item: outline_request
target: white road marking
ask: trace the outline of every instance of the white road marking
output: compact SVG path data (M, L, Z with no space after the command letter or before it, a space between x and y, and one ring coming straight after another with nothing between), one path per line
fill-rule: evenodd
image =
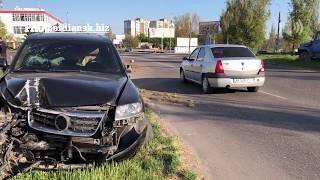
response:
M282 99L287 100L288 98L281 96L270 93L263 91L258 91L261 93L265 94L278 98Z

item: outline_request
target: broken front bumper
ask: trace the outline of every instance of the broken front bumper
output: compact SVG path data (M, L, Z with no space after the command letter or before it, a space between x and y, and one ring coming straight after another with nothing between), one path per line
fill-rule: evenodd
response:
M38 166L47 169L55 169L63 167L78 167L82 164L86 165L103 163L109 161L117 161L125 159L135 154L138 149L149 138L151 127L149 123L142 113L140 115L119 121L115 121L111 119L113 113L111 108L107 111L83 111L77 110L69 111L56 109L52 110L38 108L27 111L25 119L15 127L15 131L19 132L17 136L12 136L19 141L17 148L19 151L23 151L28 163L41 162ZM18 119L12 119L12 121L18 121Z
M84 161L91 161L89 159L96 159L94 156L98 155L103 156L105 160L114 159L118 159L127 154L132 154L145 139L148 127L148 123L143 114L120 121L112 121L110 117L112 113L104 112L80 111L67 112L56 110L38 109L28 112L28 125L42 138L40 140L48 143L49 147L45 151L60 149L62 148L60 161L68 161L74 159L74 155L78 156Z

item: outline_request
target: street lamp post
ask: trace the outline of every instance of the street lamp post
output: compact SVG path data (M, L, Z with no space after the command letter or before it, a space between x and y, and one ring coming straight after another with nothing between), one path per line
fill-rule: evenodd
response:
M274 4L277 5L279 10L278 20L277 24L278 24L277 30L277 34L276 38L275 43L274 51L277 52L280 50L280 33L281 17L281 7L279 3Z

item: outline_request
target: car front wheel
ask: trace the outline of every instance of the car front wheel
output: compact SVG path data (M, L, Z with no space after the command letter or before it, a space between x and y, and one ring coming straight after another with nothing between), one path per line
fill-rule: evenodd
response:
M180 79L183 83L187 83L188 82L186 78L183 70L180 70Z

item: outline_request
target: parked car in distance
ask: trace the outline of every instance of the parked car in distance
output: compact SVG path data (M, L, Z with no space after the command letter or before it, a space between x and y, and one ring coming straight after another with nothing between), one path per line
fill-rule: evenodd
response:
M240 45L221 45L218 44L214 45L207 45L196 48L189 57L184 57L180 69L180 78L182 82L186 82L191 81L202 85L202 89L204 93L209 93L213 92L218 88L246 88L250 92L257 92L261 86L263 86L265 82L265 75L264 62L256 57L247 47Z
M320 31L316 33L313 40L307 43L301 44L299 48L297 53L299 56L299 60L304 61L308 61L314 59L320 59Z

